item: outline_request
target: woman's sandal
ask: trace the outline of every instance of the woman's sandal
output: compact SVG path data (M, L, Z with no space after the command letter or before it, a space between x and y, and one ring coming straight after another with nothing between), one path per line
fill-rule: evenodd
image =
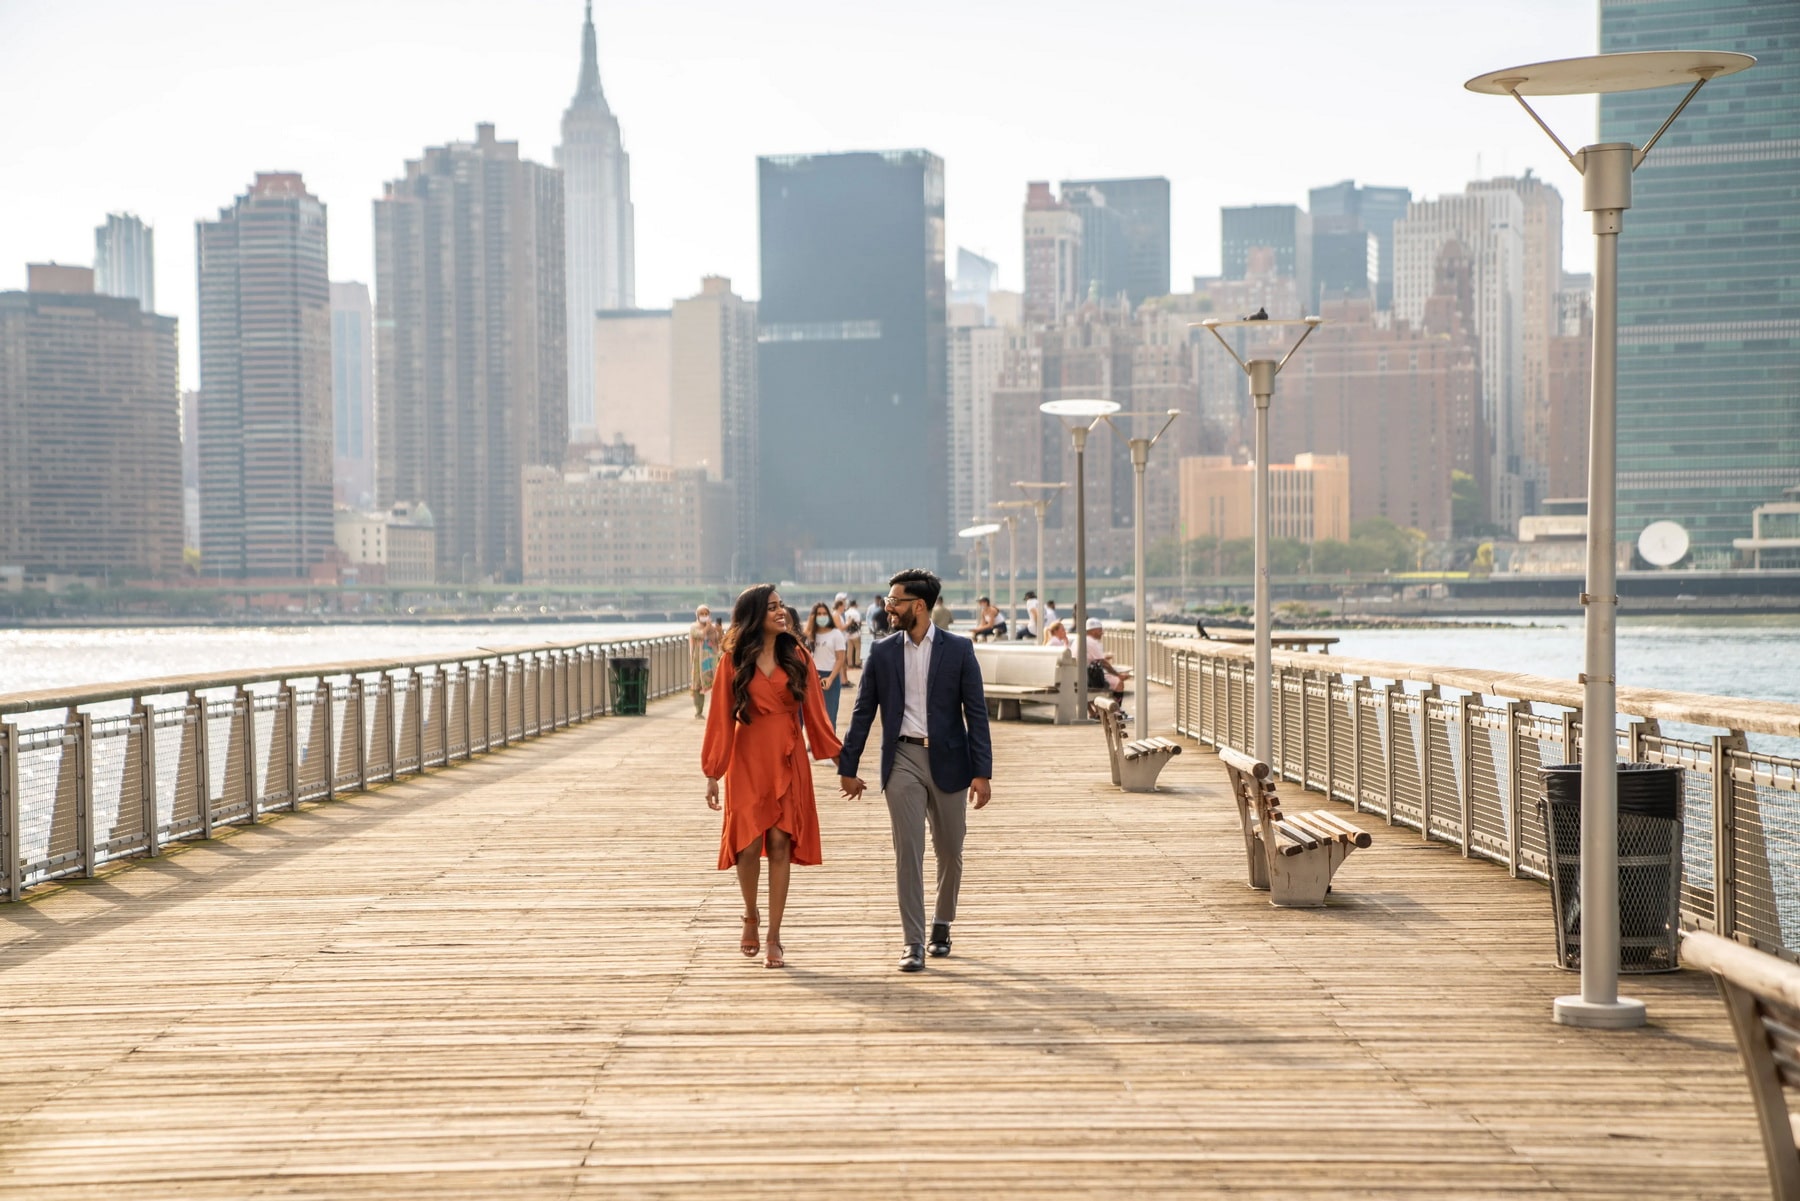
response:
M785 968L784 952L781 944L777 941L772 940L769 945L768 952L765 962L765 967L771 969Z
M741 918L748 932L740 938L740 949L743 955L748 958L753 958L760 952L761 946L758 931L760 924L760 912L753 912Z

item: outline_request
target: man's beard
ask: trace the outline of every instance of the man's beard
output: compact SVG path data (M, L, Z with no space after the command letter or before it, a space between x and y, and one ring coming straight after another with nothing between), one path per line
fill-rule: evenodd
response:
M914 623L919 615L917 610L912 606L907 606L904 610L890 613L890 621L894 628L901 632L910 634Z

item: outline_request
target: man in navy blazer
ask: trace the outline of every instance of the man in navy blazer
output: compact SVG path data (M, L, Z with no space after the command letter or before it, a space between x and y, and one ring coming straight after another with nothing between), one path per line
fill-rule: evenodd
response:
M842 792L854 799L867 788L856 772L877 710L882 716L881 782L889 808L896 861L897 890L905 941L899 970L912 973L923 969L926 944L923 885L925 827L929 824L937 870L937 894L928 950L935 957L947 956L961 878L968 798L972 793L976 810L985 806L991 798L992 755L984 688L971 640L935 627L930 616L941 592L941 583L933 573L914 569L893 575L886 604L894 633L874 643L865 658L851 724L838 762Z

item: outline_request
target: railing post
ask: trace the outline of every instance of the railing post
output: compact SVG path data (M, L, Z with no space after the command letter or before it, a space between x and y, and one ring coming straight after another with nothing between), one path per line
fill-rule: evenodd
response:
M391 672L383 671L379 678L379 692L376 721L373 736L381 738L387 771L386 779L389 783L398 779L398 753L396 727L397 716L394 695L394 680Z
M1431 822L1433 810L1433 793L1432 789L1434 757L1432 753L1431 701L1439 696L1437 687L1434 683L1419 693L1419 709L1421 720L1417 742L1418 762L1421 786L1421 810L1420 831L1422 841L1429 841L1431 837Z
M67 723L74 728L75 773L74 777L77 826L77 847L81 876L92 879L96 870L96 819L93 792L92 747L92 717L71 705L67 713Z
M0 883L8 900L17 901L22 893L21 849L19 844L20 808L18 760L19 737L16 726L11 723L0 723L0 874Z
M1714 907L1715 933L1724 938L1735 938L1737 933L1738 859L1735 789L1731 767L1731 752L1747 750L1747 741L1742 731L1733 730L1711 738L1713 775L1712 784L1713 821Z
M1350 694L1351 736L1353 745L1351 767L1352 779L1351 784L1353 812L1360 814L1363 810L1363 784L1364 762L1363 735L1364 709L1363 702L1366 680L1362 677L1354 677L1349 680Z
M424 676L416 667L410 670L410 699L415 715L413 726L413 747L416 767L415 774L423 775L425 768L425 737L428 715L427 694L424 687Z
M1564 762L1568 764L1576 764L1583 761L1581 742L1583 723L1581 709L1572 707L1563 713L1561 722L1562 728Z
M474 748L474 729L473 716L470 707L473 696L468 663L459 664L458 677L458 695L461 703L462 727L461 734L464 745L464 761L472 759Z
M336 789L336 759L337 739L336 710L334 694L328 679L322 677L318 680L315 696L315 711L314 722L323 721L323 795L325 800L335 799Z
M258 801L254 695L246 685L238 685L236 692L236 702L242 706L242 721L240 729L243 771L248 823L255 824L258 819Z
M492 681L488 660L481 660L476 667L478 672L475 691L479 699L481 727L481 747L484 754L492 750Z
M510 715L510 674L509 665L505 659L496 659L495 664L497 671L499 690L500 732L500 746L505 747L510 745L511 724ZM493 744L490 736L490 750Z
M213 835L213 815L211 790L210 753L209 704L204 694L192 693L189 699L193 708L196 732L195 753L197 796L202 839L211 839Z
M1393 826L1396 821L1396 777L1394 748L1395 744L1395 722L1404 716L1395 712L1394 700L1395 694L1404 692L1404 685L1395 680L1383 689L1383 701L1386 720L1383 724L1384 760L1385 777L1386 819L1388 825Z
M1521 746L1520 713L1529 713L1530 703L1513 700L1507 706L1508 786L1507 829L1507 862L1509 874L1515 878L1519 876L1522 859L1523 824L1525 817L1524 789L1526 784L1521 764Z
M1470 858L1472 854L1474 817L1473 747L1472 740L1474 729L1471 714L1472 704L1479 704L1479 698L1471 694L1465 694L1459 699L1458 714L1460 733L1461 770L1458 786L1461 814L1461 853L1463 858Z
M1300 725L1299 782L1303 791L1309 786L1311 777L1310 698L1308 694L1312 672L1303 669L1293 672L1283 671L1284 684L1283 693L1286 694L1285 681L1290 674L1297 680ZM1285 719L1282 724L1285 731Z
M366 690L365 682L360 676L352 675L350 679L349 695L354 706L354 752L358 792L367 792L369 785L368 775L369 757L369 735Z
M142 724L143 734L140 744L139 770L141 779L140 797L142 826L144 831L146 855L152 857L160 855L160 834L158 816L155 710L141 697L136 697L133 704L133 714Z
M287 794L289 811L295 811L298 805L300 748L297 733L298 727L295 694L290 682L283 680L278 689L277 711L285 736L285 742L282 767Z

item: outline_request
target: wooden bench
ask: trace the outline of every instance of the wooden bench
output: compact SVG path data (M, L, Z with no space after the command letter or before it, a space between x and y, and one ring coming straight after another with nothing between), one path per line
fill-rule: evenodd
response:
M1094 699L1091 704L1098 714L1107 745L1113 783L1128 792L1154 792L1157 788L1157 778L1170 759L1182 751L1180 744L1164 738L1155 737L1134 741L1127 740L1119 704L1110 697L1102 696Z
M1729 1014L1754 1100L1774 1199L1781 1201L1800 1198L1800 1153L1796 1147L1796 1122L1787 1102L1786 1090L1800 1087L1800 966L1729 940L1701 932L1685 933L1680 956L1683 966L1713 973Z
M974 646L991 719L1022 719L1022 707L1027 704L1053 706L1055 725L1072 724L1076 718L1076 687L1075 664L1068 651L1060 648L998 643L986 644L978 643Z
M1322 907L1335 873L1353 849L1370 846L1371 836L1334 813L1323 810L1284 815L1269 766L1230 748L1220 750L1238 807L1246 851L1250 887L1271 892L1271 903L1279 907Z

